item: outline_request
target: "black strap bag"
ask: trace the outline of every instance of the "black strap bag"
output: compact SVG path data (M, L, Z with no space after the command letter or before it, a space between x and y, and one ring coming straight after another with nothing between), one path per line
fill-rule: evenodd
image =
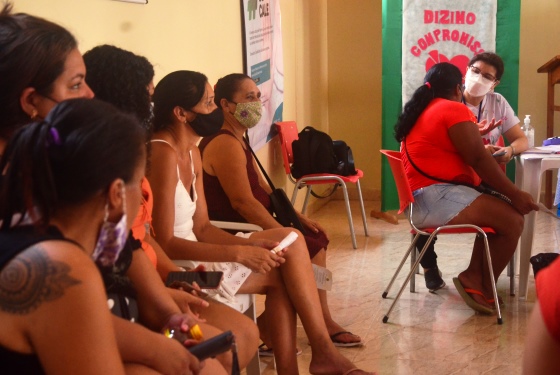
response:
M343 176L349 176L358 174L356 170L352 151L350 147L344 141L340 140L334 140L333 143L333 149L337 159L337 170L336 174Z
M245 143L251 152L269 185L273 191L269 196L271 200L271 203L275 218L283 227L292 227L305 234L305 230L291 202L283 189L275 187L262 165L247 141Z

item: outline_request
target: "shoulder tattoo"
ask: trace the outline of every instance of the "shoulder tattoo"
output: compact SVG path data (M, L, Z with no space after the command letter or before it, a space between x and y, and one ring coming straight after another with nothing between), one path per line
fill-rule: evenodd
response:
M36 310L44 302L53 301L62 297L66 289L82 282L69 275L71 269L68 264L50 259L46 253L42 250L40 245L36 245L10 261L4 269L0 271L0 309L9 313L24 315Z

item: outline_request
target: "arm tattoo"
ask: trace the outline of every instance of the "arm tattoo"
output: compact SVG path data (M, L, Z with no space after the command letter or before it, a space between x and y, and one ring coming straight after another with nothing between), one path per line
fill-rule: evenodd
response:
M44 302L53 301L63 296L65 289L82 282L68 275L71 269L68 264L50 259L41 248L40 245L36 245L13 259L0 273L0 309L9 313L24 315L36 310Z

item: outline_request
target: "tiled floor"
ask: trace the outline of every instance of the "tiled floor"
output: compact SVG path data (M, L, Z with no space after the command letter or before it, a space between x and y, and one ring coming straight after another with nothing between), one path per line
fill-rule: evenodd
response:
M473 240L467 236L441 236L436 247L440 269L448 286L434 294L429 293L425 287L422 275L417 276L417 293L411 293L406 289L386 325L382 323L382 318L389 306L400 284L394 286L387 299L382 299L381 295L405 251L410 240L407 221L402 219L395 225L368 217L369 237L365 237L358 206L353 204L354 223L357 233L358 249L352 249L343 202L333 200L312 216L328 230L331 241L328 251L328 267L334 274L333 290L328 294L332 316L345 328L361 336L366 344L360 348L340 348L341 352L361 368L375 371L379 374L520 374L526 326L535 299L534 280L530 275L528 301L521 301L509 296L509 279L503 274L499 280L498 291L506 303L503 313L504 324L498 327L495 316L478 315L465 305L452 283L452 278L467 266ZM558 250L560 222L545 214L538 214L534 252L553 251ZM308 374L311 350L302 327L298 324L298 346L304 350L298 359L300 374ZM262 361L263 374L275 374L271 358ZM379 202L366 202L366 213L379 208ZM257 299L259 312L263 309L262 297Z

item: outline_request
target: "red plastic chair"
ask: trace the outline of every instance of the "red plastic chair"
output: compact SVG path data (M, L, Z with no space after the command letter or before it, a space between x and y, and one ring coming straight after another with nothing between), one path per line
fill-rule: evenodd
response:
M380 150L380 152L386 156L393 174L398 193L400 206L399 213L402 213L407 207L409 210L409 223L411 227L411 232L414 236L412 242L399 265L389 284L382 295L383 299L387 297L388 293L407 259L410 255L413 262L411 269L389 309L382 319L383 323L387 322L390 314L408 283L414 276L416 270L429 245L437 234L471 234L475 233L484 238L485 249L491 280L494 280L491 256L487 239L487 234L495 234L494 229L489 227L479 227L475 225L468 224L456 225L445 225L435 228L424 228L420 229L415 226L411 218L411 213L413 208L414 198L409 182L406 175L400 152L389 150ZM420 235L425 235L430 236L417 258L414 250L417 240ZM493 293L497 315L497 321L499 325L503 322L499 305L496 286L494 282L492 284Z
M298 139L298 130L295 121L287 121L285 122L279 122L275 124L279 134L285 171L291 180L295 185L291 200L292 205L294 206L299 189L306 187L307 191L302 210L304 214L307 207L312 186L326 184L337 184L342 187L351 235L354 250L357 246L353 222L346 183L356 183L364 228L365 236L368 236L367 222L359 179L363 176L363 172L357 168L357 174L352 176L344 176L333 174L313 174L305 175L298 179L292 178L290 166L293 162L292 142Z

